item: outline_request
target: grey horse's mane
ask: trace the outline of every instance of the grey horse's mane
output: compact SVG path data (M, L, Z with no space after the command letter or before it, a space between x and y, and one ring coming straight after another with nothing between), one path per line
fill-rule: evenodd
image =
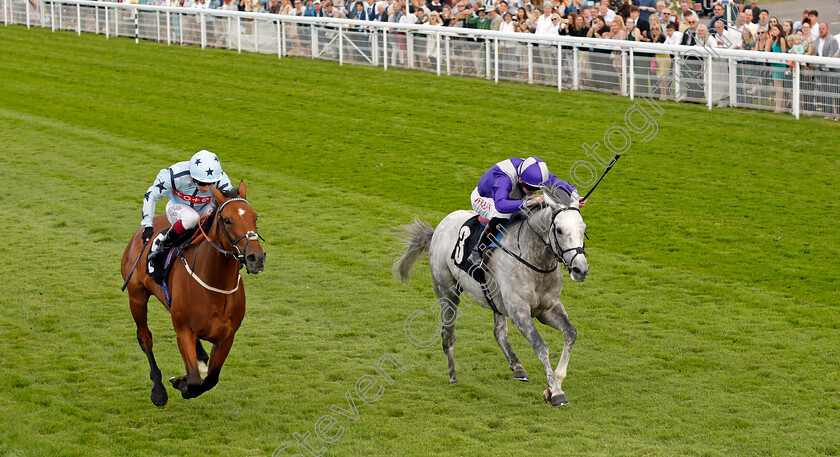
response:
M575 206L575 201L569 191L569 190L562 186L547 186L542 188L543 195L547 197L552 202L566 207ZM539 212L539 210L524 210L523 213L527 218L535 217ZM525 201L540 197L538 195L534 195L527 198ZM539 206L533 208L544 208L547 206ZM577 195L576 191L573 195Z

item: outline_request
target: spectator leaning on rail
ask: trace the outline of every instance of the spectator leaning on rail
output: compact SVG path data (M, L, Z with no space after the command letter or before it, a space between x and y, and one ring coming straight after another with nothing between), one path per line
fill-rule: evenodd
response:
M524 198L536 194L541 187L554 186L562 186L572 197L573 201L580 198L574 186L550 173L544 161L536 157L530 157L526 159L513 158L502 161L496 164L483 174L477 186L471 193L472 206L485 228L480 240L469 256L469 261L478 267L482 262L482 255L501 224L525 208ZM528 201L529 206L542 203L542 196ZM578 200L581 207L585 206L585 200Z
M165 197L169 199L165 209L166 217L172 225L158 248L149 254L149 262L169 249L179 235L197 226L200 216L209 215L214 209L211 185L221 190L232 188L230 180L223 171L218 157L210 151L202 150L193 155L189 161L177 163L159 172L154 183L145 193L142 211L143 241L148 242L153 235L153 219L157 201Z

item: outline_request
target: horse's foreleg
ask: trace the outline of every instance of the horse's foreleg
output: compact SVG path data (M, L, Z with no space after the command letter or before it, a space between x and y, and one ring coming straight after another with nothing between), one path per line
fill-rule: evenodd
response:
M539 333L530 315L530 307L526 304L522 303L517 306L512 306L507 309L513 309L510 318L512 322L529 342L538 358L543 363L546 373L548 387L546 390L547 395L544 394L545 399L554 406L559 406L567 404L568 400L560 388L554 372L551 367L549 359L549 352L548 347L544 340Z
M572 348L576 340L576 328L571 323L564 307L559 299L554 306L537 317L541 322L554 328L562 331L564 336L564 343L559 362L555 371L555 375L558 381L558 387L562 387L562 381L566 378L568 365Z
M514 380L529 381L526 371L511 347L508 340L508 336L507 317L499 314L494 314L494 335L500 348L509 362L509 367L514 373Z
M202 378L206 377L208 369L209 356L204 349L200 339L196 338L196 350L198 365L199 373Z
M221 370L222 367L232 347L234 337L232 334L229 338L219 343L214 345L211 351L207 376L205 378L202 384L202 392L212 389L218 382Z
M137 327L137 338L140 346L146 355L150 366L150 377L154 385L149 399L157 406L162 406L166 404L168 400L168 394L162 382L162 375L158 367L153 354L153 342L152 335L147 324L147 307L149 295L147 291L139 291L129 289L129 294L130 308Z
M198 367L196 350L198 338L189 328L176 328L177 342L187 371L186 375L172 378L169 380L175 388L180 390L183 398L187 399L200 395L200 388L202 381Z

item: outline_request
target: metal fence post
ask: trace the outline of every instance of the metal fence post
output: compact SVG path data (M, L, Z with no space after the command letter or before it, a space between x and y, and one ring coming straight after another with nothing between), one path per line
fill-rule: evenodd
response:
M562 46L559 42L557 45L557 65L558 87L558 92L562 92Z
M631 101L634 100L635 94L635 67L634 48L630 47L629 50L629 97Z
M445 46L446 64L446 73L448 76L451 75L451 50L450 45L451 37L446 35L444 42Z
M204 49L206 48L206 20L204 12L200 13L200 17L201 35L200 33L201 41L201 48Z
M287 43L286 30L285 22L281 22L280 28L281 30L282 46L282 50L281 55L286 55L286 47Z
M737 107L737 69L736 64L734 58L730 57L728 58L729 98L731 107Z
M156 34L157 40L155 41L160 42L161 40L161 35L160 16L159 11L155 11L156 27Z
M494 41L494 82L498 85L499 76L498 78L499 64L499 41L497 37Z
M407 44L407 48L406 50L407 54L406 58L408 62L409 69L414 69L414 38L413 34L410 30L406 29Z
M533 45L529 42L527 45L527 63L528 67L527 71L528 75L528 84L533 84L534 82L533 54Z
M51 16L50 20L51 24L51 28L52 32L55 32L56 27L55 14L55 4L54 2L50 2L51 8ZM107 35L106 33L106 37L107 39Z
M237 23L236 21L237 27L236 26L237 32L237 47L238 53L242 54L241 53L242 49L241 42L241 18L237 17Z
M343 28L341 24L339 24L338 32L339 52L339 62L340 66L343 65L343 34L342 30Z
M134 19L134 26L135 44L139 44L139 9L133 9L132 11Z
M383 63L383 67L385 71L387 71L388 65L388 52L387 33L387 29L383 29Z
M440 36L439 32L435 32L436 52L436 73L439 77L441 73L441 57L440 40Z
M791 101L792 113L798 121L800 115L800 100L801 96L800 83L800 78L801 76L800 71L801 63L797 61L794 66L793 73L792 87L793 91Z
M95 6L94 8L95 18L95 33L98 34L100 29L99 26L99 6Z
M109 12L107 4L104 8L105 18L105 31L106 39L108 39L110 34L110 32ZM60 6L59 8L59 16L60 14Z
M580 83L580 79L579 75L580 73L579 58L579 50L577 47L573 47L573 90L579 90Z
M171 26L170 11L167 10L165 15L166 21L167 44L167 45L171 45L172 34L171 33Z
M117 7L114 11L115 23L115 37L119 37L119 19L120 11Z
M76 14L77 12L77 35L80 36L81 34L81 5L77 3ZM28 12L28 7L27 10Z
M184 44L184 26L183 15L180 11L178 14L179 18L179 44L182 45Z
M621 76L620 91L620 95L627 95L627 55L625 51L621 49Z
M713 109L712 108L713 80L712 82L713 72L712 66L713 62L713 59L711 55L706 57L706 73L705 78L706 82L707 104L709 110Z
M281 25L281 21L278 19L276 22L276 29L277 49L278 59L282 58L282 42Z
M316 58L318 53L317 46L318 48L317 33L315 29L314 24L310 24L309 27L310 31L311 53L311 58Z
M675 92L674 101L679 102L682 97L681 78L681 71L682 61L680 53L676 53L674 59L674 80Z
M485 79L491 79L491 57L489 41L486 38L484 42L485 66Z
M30 29L30 8L28 1L28 0L24 2L25 13L26 19L26 23L27 29Z
M59 20L58 27L59 30L63 30L63 4L59 4L58 11Z

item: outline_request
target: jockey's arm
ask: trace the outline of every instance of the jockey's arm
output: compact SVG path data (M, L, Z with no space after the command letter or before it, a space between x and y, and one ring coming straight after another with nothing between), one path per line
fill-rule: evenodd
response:
M579 205L581 208L585 206L587 200L580 199L579 194L575 186L568 182L560 179L551 173L549 173L549 178L547 182L547 186L559 186L565 188L573 196L577 195L579 199Z
M512 185L508 179L497 181L493 188L493 199L496 210L502 213L514 213L519 212L522 208L523 203L522 200L511 200L509 197Z
M233 186L227 174L223 171L220 179L217 184L217 188L222 191L226 191L231 189Z
M166 196L172 193L170 175L169 169L162 169L158 174L153 184L148 189L144 196L142 211L142 217L141 226L148 227L152 227L155 214L156 202Z

